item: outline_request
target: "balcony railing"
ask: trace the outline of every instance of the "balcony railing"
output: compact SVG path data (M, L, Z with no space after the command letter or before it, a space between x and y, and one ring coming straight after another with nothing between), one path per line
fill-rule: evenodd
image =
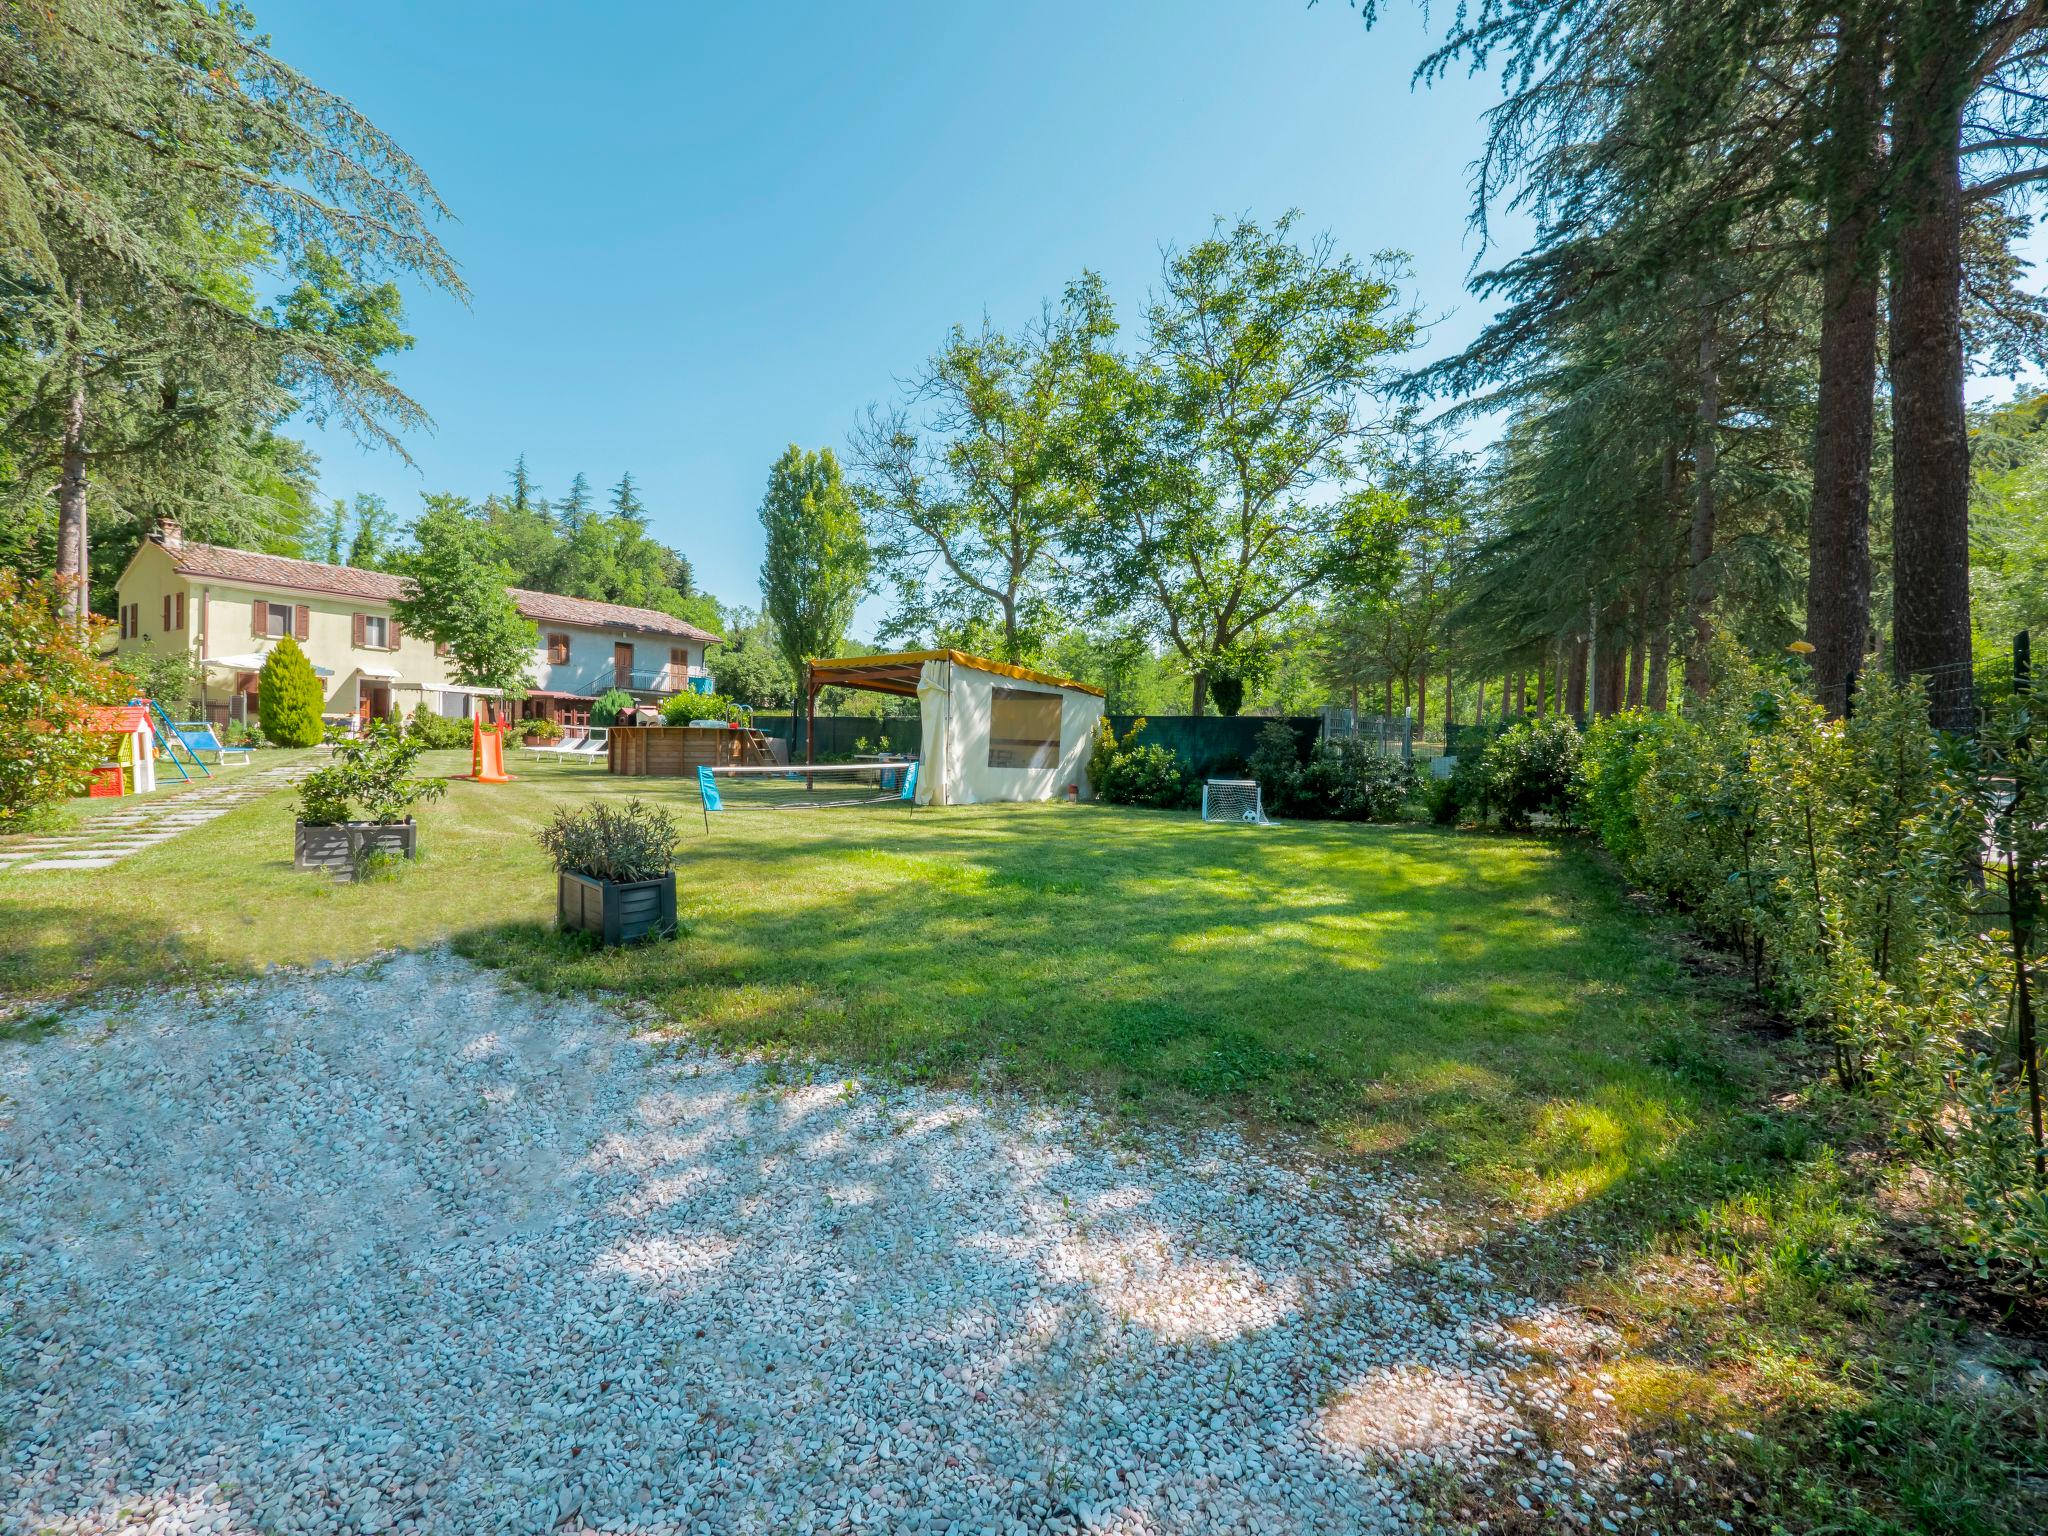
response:
M702 679L708 689L711 677L709 670L702 666L686 667L671 665L648 669L635 668L629 674L614 669L612 685L632 691L670 694L683 691L692 686L693 680Z

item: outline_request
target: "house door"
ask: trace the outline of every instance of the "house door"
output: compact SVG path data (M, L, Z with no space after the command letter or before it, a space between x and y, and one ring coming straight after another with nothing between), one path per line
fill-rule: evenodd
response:
M359 684L359 713L362 721L391 719L391 690L388 684L364 682Z
M634 646L629 643L614 643L614 686L620 689L630 689L632 685L632 677L634 654Z

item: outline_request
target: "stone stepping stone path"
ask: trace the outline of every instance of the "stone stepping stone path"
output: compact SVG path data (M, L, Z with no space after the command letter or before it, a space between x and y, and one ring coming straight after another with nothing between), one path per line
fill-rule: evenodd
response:
M97 817L75 830L21 838L0 846L0 874L108 869L127 857L191 829L208 824L238 806L295 782L317 765L313 759L301 759L292 763L261 770L226 770L237 777L206 781L182 792L134 799L130 804Z

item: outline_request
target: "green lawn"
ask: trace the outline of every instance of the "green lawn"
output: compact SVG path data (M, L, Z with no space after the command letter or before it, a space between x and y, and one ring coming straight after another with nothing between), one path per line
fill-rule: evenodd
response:
M1792 1039L1743 1027L1731 989L1681 968L1672 928L1637 909L1591 853L1573 844L1395 826L1204 827L1192 816L1058 805L940 810L731 810L704 834L693 787L522 759L509 787L459 783L423 813L422 862L392 878L352 885L290 868L291 796L274 794L100 873L0 876L0 1033L29 1038L47 1028L45 1004L98 988L239 973L443 941L544 989L613 991L692 1040L779 1055L800 1073L815 1059L929 1082L1001 1084L1044 1095L1084 1093L1115 1115L1173 1122L1227 1116L1257 1129L1296 1129L1339 1149L1394 1156L1432 1177L1526 1282L1566 1294L1622 1327L1630 1347L1608 1364L1619 1409L1650 1443L1703 1442L1787 1529L2000 1531L2025 1527L2048 1494L2048 1407L1957 1393L1955 1355L1970 1330L1911 1290L1859 1149L1856 1107L1816 1098ZM683 818L679 941L601 953L552 933L553 882L532 834L558 804L633 793L671 805ZM465 755L445 753L435 771L461 772Z

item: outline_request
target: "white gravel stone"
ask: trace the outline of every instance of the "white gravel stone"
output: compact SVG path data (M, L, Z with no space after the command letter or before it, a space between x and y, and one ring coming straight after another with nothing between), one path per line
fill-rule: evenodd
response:
M1530 1365L1523 1342L1586 1327L1513 1295L1438 1236L1429 1201L1392 1173L1255 1154L1225 1135L1186 1144L1116 1135L1086 1113L841 1080L772 1087L759 1067L637 1040L598 1006L544 1002L439 953L74 1013L55 1036L0 1048L0 1532L1091 1531L1397 1532L1419 1522L1418 1478L1509 1486L1534 1404L1512 1383Z

